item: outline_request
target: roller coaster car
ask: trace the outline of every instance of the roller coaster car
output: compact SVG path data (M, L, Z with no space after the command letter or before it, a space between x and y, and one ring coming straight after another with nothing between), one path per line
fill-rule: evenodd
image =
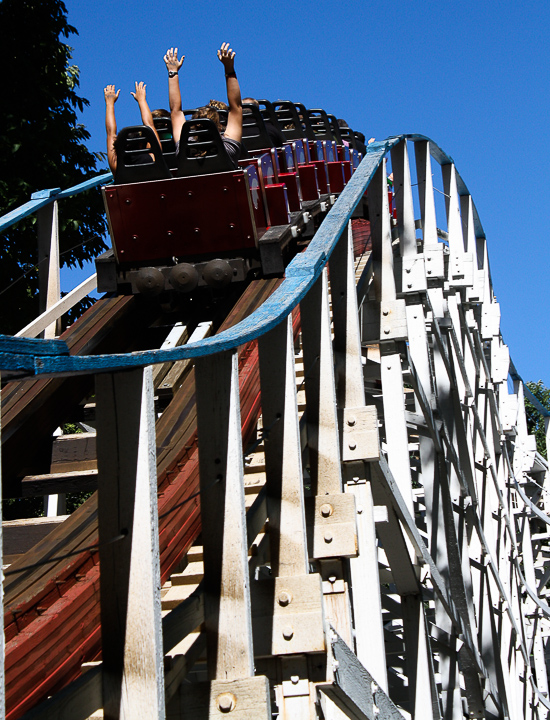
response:
M206 118L188 120L184 125L177 157L168 118L157 119L162 149L150 127L138 126L122 129L119 134L116 171L113 185L102 188L113 248L96 260L99 292L158 295L165 291L188 293L203 285L220 290L232 282L244 281L249 273L260 271L265 276L281 276L296 250L296 238L305 231L312 229L311 215L327 212L332 192L340 192L352 171L351 162L339 160L333 140L307 141L297 137L278 150L272 147L259 108L249 105L245 123L256 128L243 142L251 156L235 167L214 124ZM331 133L328 118L325 130ZM312 151L318 159L311 160Z

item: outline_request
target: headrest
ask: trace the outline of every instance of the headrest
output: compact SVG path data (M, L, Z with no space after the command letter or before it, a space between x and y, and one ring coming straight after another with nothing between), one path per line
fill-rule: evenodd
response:
M117 136L116 144L117 164L114 180L115 184L123 184L172 178L171 174L165 161L154 131L150 127L142 125L138 126L132 126L121 129ZM154 159L150 158L152 152Z
M259 107L252 103L243 103L243 125L242 142L245 148L251 151L264 149L274 147L273 143L269 135Z
M226 150L221 136L214 122L206 118L189 120L183 125L178 154L178 168L177 175L182 176L191 176L230 171L236 168Z

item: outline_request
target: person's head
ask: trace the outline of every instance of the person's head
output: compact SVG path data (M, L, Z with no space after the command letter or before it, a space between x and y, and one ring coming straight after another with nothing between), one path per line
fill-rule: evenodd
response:
M209 106L204 106L197 109L197 111L193 114L192 119L206 118L212 120L220 133L224 131L220 123L219 114L213 107Z
M360 142L365 143L365 136L362 132L358 131L354 131L354 134L355 136Z
M337 120L338 126L342 128L346 128L349 127L346 121L345 120L340 118L340 119Z
M153 118L165 118L170 119L171 115L169 111L164 109L156 109L151 112L153 113L152 114Z
M209 100L209 106L215 109L216 110L224 110L228 111L229 107L225 102L213 99Z
M243 104L252 104L258 107L259 107L259 101L254 98L248 97L243 99Z

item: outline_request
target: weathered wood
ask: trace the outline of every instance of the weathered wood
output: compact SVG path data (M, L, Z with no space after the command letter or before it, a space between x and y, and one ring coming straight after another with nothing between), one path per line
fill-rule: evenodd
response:
M157 385L157 393L160 398L172 397L180 386L187 372L191 370L193 363L191 360L182 360L174 363L163 378ZM196 342L210 336L212 329L212 323L208 322L204 322L199 324L188 340L189 343Z
M291 316L259 341L262 402L268 512L270 523L271 569L275 577L283 577L305 575L308 571L308 560L300 438L294 365L294 347Z
M236 680L253 676L252 628L246 546L245 508L237 353L222 353L215 356L201 358L195 365L195 377L197 392L197 424L198 428L201 494L201 507L209 510L202 513L203 545L205 576L205 617L207 637L209 674L212 680Z
M342 639L331 628L331 648L334 665L334 678L332 684L319 684L318 689L329 696L349 717L362 720L403 720L403 716L398 709L378 684L376 680L360 662Z
M259 676L245 679L229 681L214 681L184 686L182 694L182 716L186 715L197 720L210 720L226 717L228 713L236 720L268 720L272 718L269 691L269 683L266 677Z
M99 476L98 513L101 595L102 654L104 659L102 676L104 717L109 720L165 717L161 626L160 585L155 430L152 369L100 375L96 379L98 430L97 444Z
M91 470L51 473L43 475L29 476L25 476L21 482L21 493L22 497L31 497L43 495L49 495L61 493L87 492L96 491L98 484L97 480L98 472L96 468Z
M5 556L12 556L24 554L47 536L53 529L66 520L68 516L58 516L54 517L45 517L22 519L2 522L3 552Z
M39 305L41 313L55 305L60 300L60 267L59 244L58 203L55 201L37 211L38 239L39 292ZM44 338L54 338L58 333L55 321L44 329Z
M305 378L305 387L308 410L307 419L310 471L316 494L337 493L342 491L339 438L336 408L334 370L328 297L327 270L319 279L301 304L302 328L302 338Z

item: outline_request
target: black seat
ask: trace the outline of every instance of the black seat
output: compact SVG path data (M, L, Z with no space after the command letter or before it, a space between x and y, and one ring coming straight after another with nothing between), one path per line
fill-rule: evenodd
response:
M243 103L243 114L242 143L247 150L251 151L267 149L275 146L270 137L261 112L259 107L252 103Z
M315 140L315 136L308 121L306 124L307 117L306 108L302 105L297 105L289 101L278 101L273 103L273 108L284 136L289 141L305 138L309 140Z
M164 158L155 134L151 127L139 125L124 128L118 133L116 142L117 166L114 179L115 184L123 184L172 178L172 176ZM152 152L154 159L150 158Z
M330 124L330 129L334 140L338 146L343 146L343 140L339 125L338 126L338 121L335 115L331 114L327 114L328 119Z
M341 134L342 139L348 142L351 148L358 151L357 143L357 139L352 129L348 127L339 126L340 136Z
M167 117L155 117L153 121L160 139L162 153L170 170L175 170L177 166L176 148L174 139L171 119Z
M177 176L192 176L230 171L237 168L227 153L221 136L213 121L205 118L186 121L183 127L179 147Z
M315 136L315 140L327 141L332 142L334 139L332 131L331 132L330 122L326 112L322 109L307 109L307 116Z

